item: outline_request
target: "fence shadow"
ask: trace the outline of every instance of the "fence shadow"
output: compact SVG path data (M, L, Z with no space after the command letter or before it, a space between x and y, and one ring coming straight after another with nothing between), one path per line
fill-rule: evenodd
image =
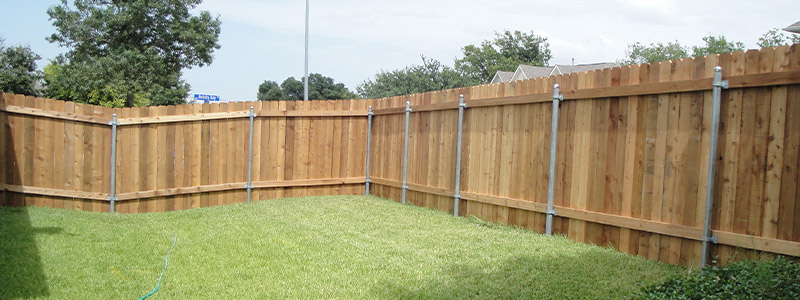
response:
M389 281L380 282L370 290L371 294L394 299L575 299L577 291L588 298L602 298L612 294L615 289L628 283L618 283L618 278L625 276L629 277L642 271L634 268L642 268L641 264L626 264L610 270L606 263L600 263L608 258L608 251L599 248L576 254L538 256L535 254L512 257L496 265L472 265L454 264L442 270L431 280L426 280L421 286L408 286ZM553 280L554 274L565 274L557 280ZM570 278L569 274L585 274L576 278Z
M17 206L15 207L0 207L0 298L24 298L49 296L49 289L35 238L37 234L56 234L61 232L62 228L37 228L32 225L27 208L21 207L25 205L25 199L22 194L10 192L0 187L0 206ZM12 129L9 123L8 113L0 112L0 157L0 166L0 184L22 185L20 173L16 155ZM5 95L0 94L0 108L5 108L8 100Z
M0 207L0 294L4 298L24 298L49 296L50 292L42 264L38 246L36 242L36 235L45 234L59 234L64 230L59 227L34 227L31 223L27 207Z

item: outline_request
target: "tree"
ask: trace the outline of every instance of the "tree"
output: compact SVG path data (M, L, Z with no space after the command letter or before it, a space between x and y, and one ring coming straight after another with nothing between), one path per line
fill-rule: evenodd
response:
M304 78L298 80L293 77L289 77L282 82L280 86L274 81L265 81L258 86L257 100L300 100L304 99L304 86L303 82ZM343 83L335 83L334 79L315 73L309 74L309 99L316 100L356 99L359 96L347 89Z
M42 78L41 72L36 70L36 63L41 57L35 53L27 46L14 46L6 48L4 47L2 38L0 38L0 91L19 94L32 95L37 96L39 92L36 87L36 83Z
M696 46L692 47L693 51L692 56L696 57L699 56L706 56L710 54L716 54L732 52L738 51L742 51L745 49L745 45L741 42L730 42L722 35L717 36L709 35L701 39L705 42L705 46Z
M494 40L485 40L479 46L467 45L462 48L463 57L455 60L455 69L476 84L488 82L497 71L513 71L521 64L540 66L546 66L552 57L547 39L531 33L529 34L518 31L506 31L497 34Z
M219 48L220 21L205 10L195 16L189 13L200 4L202 0L141 0L119 1L74 0L74 10L65 0L61 4L48 8L48 14L57 30L47 40L69 49L67 53L61 55L46 69L45 78L49 96L76 101L89 102L93 99L102 99L107 104L116 105L121 101L127 107L138 103L156 105L184 103L190 86L181 78L183 69L208 65L212 62L214 50Z
M274 81L266 81L259 85L258 90L257 96L257 100L283 100L288 99L282 91L280 86Z
M675 42L661 43L651 43L650 45L646 46L638 42L628 45L628 49L626 51L626 58L617 62L623 65L639 64L677 59L688 57L688 51L676 40Z
M382 71L375 75L374 80L367 80L357 87L358 93L363 97L375 99L394 96L432 91L468 86L473 84L470 78L464 76L452 68L442 64L439 61L422 56L422 65L414 65L408 66L404 69L388 72Z
M760 37L757 45L762 48L771 47L775 47L785 45L797 44L800 43L800 34L791 34L788 36L781 32L781 30L777 28L773 28Z
M680 59L690 56L687 48L680 45L681 44L677 41L665 43L652 43L646 46L638 42L628 45L626 52L626 58L617 62L624 65L638 64ZM709 35L702 38L704 45L692 47L692 56L705 56L711 54L725 53L745 50L745 45L741 42L728 41L723 35L713 36L715 35Z
M304 99L304 84L303 82L304 78L301 78L301 80L298 80L293 77L289 77L283 81L281 85L281 89L285 96L287 100L300 100ZM312 96L312 92L314 89L311 84L311 80L309 80L309 99L316 99Z

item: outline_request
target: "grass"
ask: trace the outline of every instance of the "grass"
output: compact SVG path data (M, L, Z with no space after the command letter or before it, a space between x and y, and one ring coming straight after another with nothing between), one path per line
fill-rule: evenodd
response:
M285 199L163 213L130 215L80 212L35 207L21 208L0 207L0 294L6 297L111 299L141 297L154 288L166 253L176 233L179 241L169 257L169 264L160 289L151 299L182 298L391 298L459 299L466 298L622 298L632 296L641 286L663 280L668 275L682 272L682 268L653 262L600 247L575 243L563 237L554 237L466 218L455 218L443 212L408 206L375 197L328 196Z

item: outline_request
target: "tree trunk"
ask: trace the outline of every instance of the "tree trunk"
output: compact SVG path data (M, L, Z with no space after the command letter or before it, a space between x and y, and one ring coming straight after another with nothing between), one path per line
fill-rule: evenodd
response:
M134 105L133 101L134 99L134 94L131 93L127 93L126 99L125 102L125 107L133 107Z

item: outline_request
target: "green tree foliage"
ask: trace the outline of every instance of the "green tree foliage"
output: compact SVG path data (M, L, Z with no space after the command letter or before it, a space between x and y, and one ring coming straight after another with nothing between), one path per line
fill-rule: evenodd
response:
M258 90L257 96L257 100L282 100L286 99L286 98L280 87L277 82L273 81L265 81L259 85Z
M617 62L622 65L626 65L648 63L683 58L688 56L687 50L677 41L673 42L663 43L652 43L646 46L638 42L628 45L628 49L626 51L626 58Z
M358 93L363 97L375 99L394 96L447 89L468 86L473 84L469 77L464 76L454 69L449 67L434 59L428 59L422 55L422 65L410 65L404 69L388 72L382 71L375 75L374 80L368 80L359 85L357 88Z
M220 21L205 10L194 16L189 12L196 8L203 0L141 0L119 1L73 0L74 9L66 0L60 4L49 8L48 13L57 31L47 39L69 49L67 53L60 56L44 70L48 96L68 100L117 106L121 103L126 106L141 105L158 105L184 103L190 86L181 78L183 68L201 67L212 63L214 50L219 48Z
M304 78L298 80L293 77L289 77L279 85L274 81L265 81L258 86L257 100L300 100L304 99ZM316 73L309 74L309 100L316 100L356 99L358 96L345 87L343 83L336 83L332 78Z
M758 46L763 48L770 47L775 47L785 45L789 45L796 44L800 43L800 34L791 34L788 36L781 31L781 30L777 28L773 28L760 37L757 43Z
M546 65L552 57L547 39L534 34L507 30L502 33L496 33L496 37L492 40L485 40L479 45L467 45L462 48L463 57L455 60L455 67L451 68L434 59L427 58L423 55L421 65L410 65L405 68L392 71L382 71L376 74L372 80L368 80L356 87L360 96L371 98L380 98L469 86L488 82L495 73L500 70L515 70L519 64L542 66Z
M706 45L692 47L693 51L692 56L696 57L699 56L705 56L711 54L715 54L726 53L745 50L745 46L742 42L736 41L737 42L729 41L722 35L717 36L711 35L702 38L705 44Z
M36 96L40 93L36 88L36 83L39 82L42 76L41 72L36 70L36 63L41 57L35 53L27 46L20 46L4 47L2 38L0 38L0 91L19 94L32 95Z
M462 47L463 57L455 60L455 69L470 79L473 84L488 82L497 71L513 71L521 64L540 66L546 66L552 57L547 39L536 35L531 32L530 34L517 31L506 31L497 34L494 40L485 40L479 46L469 45Z
M625 53L626 58L618 61L621 65L639 64L679 59L690 57L689 48L682 46L677 40L673 42L663 43L652 43L648 45L644 45L638 42L629 45ZM745 50L745 45L741 42L735 41L729 41L722 35L715 36L709 35L702 38L704 45L690 47L692 51L692 56L705 56L711 54L725 53Z

